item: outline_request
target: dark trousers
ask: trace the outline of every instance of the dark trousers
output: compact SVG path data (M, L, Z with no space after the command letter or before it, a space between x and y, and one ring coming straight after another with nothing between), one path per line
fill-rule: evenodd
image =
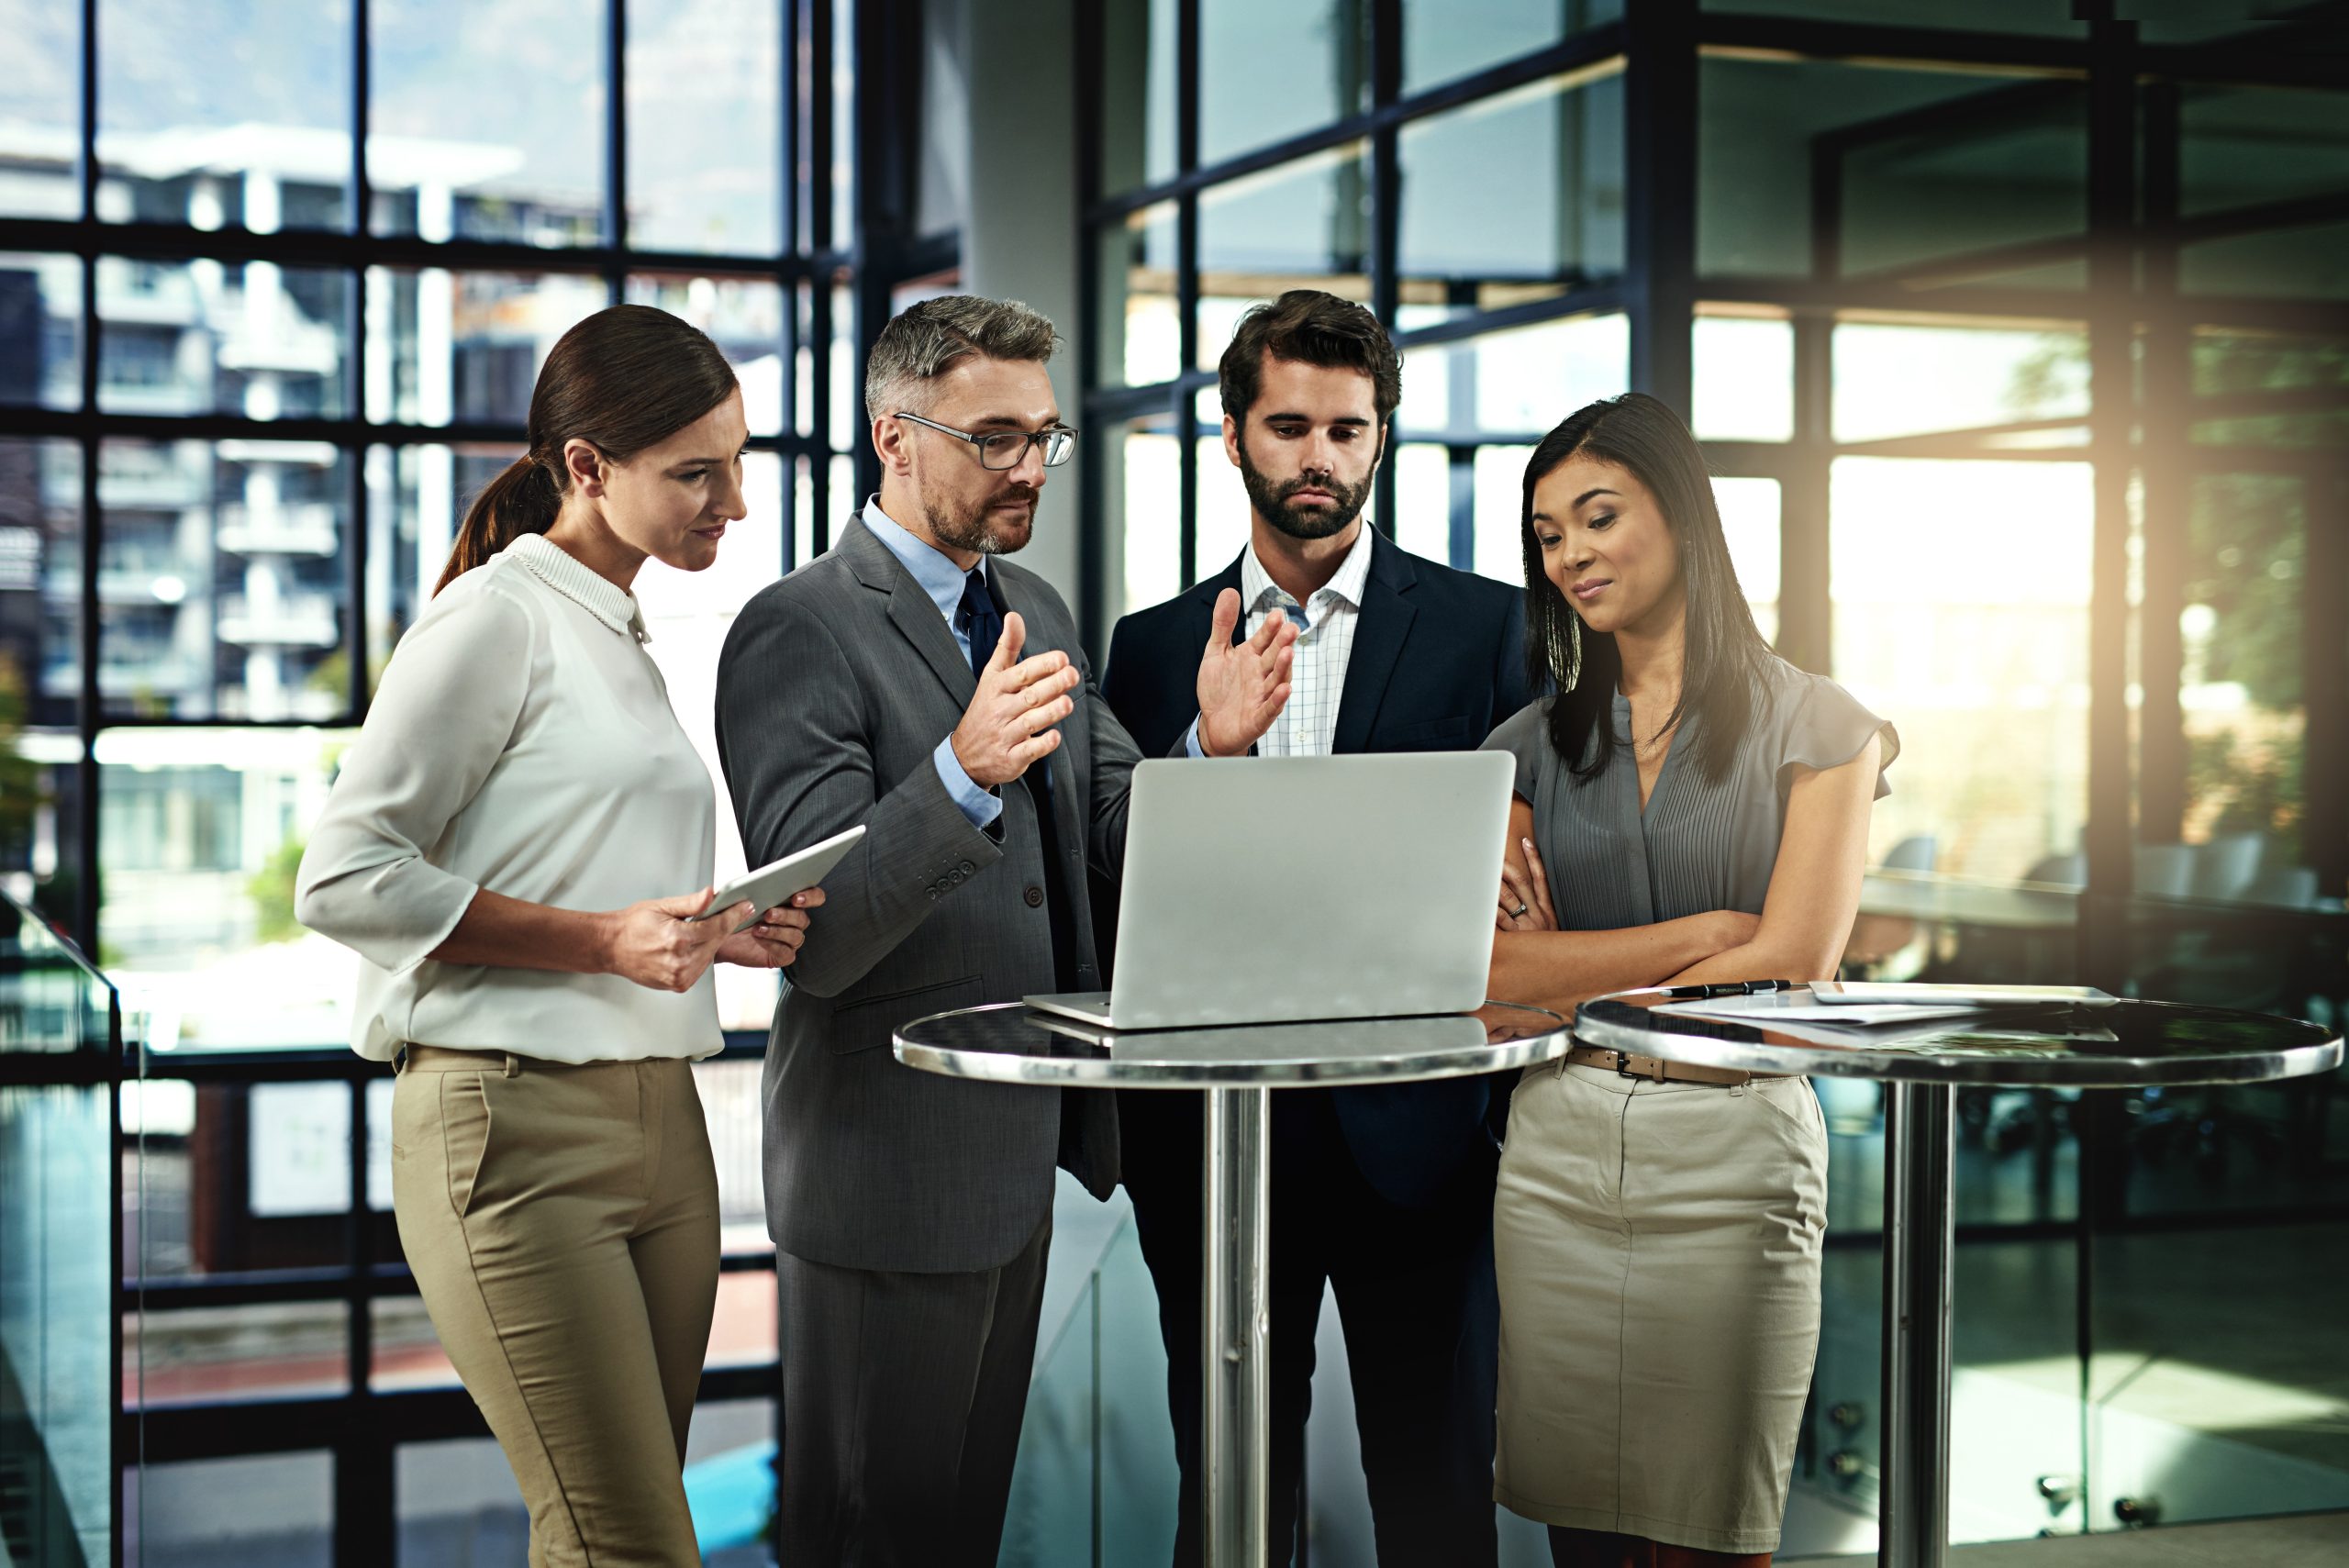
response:
M1036 1341L1052 1226L1049 1214L1023 1251L1002 1267L984 1272L929 1274L843 1269L778 1252L784 1386L778 1562L782 1568L936 1568L939 1564L992 1568L997 1554Z
M1492 1473L1497 1322L1492 1246L1493 1162L1481 1159L1431 1206L1409 1209L1386 1201L1363 1178L1325 1090L1276 1090L1272 1096L1270 1273L1270 1562L1286 1565L1294 1554L1306 1425L1324 1284L1334 1289L1343 1329L1380 1568L1489 1568L1497 1555ZM1155 1282L1169 1363L1168 1394L1182 1480L1174 1562L1181 1568L1199 1562L1203 1189L1200 1095L1132 1091L1119 1095L1124 1168L1144 1258Z

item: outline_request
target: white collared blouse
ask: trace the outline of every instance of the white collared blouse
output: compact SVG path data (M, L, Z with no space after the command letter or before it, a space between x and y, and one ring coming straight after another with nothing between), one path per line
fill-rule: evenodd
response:
M707 886L715 860L715 795L709 773L674 715L663 681L647 653L635 598L539 535L525 535L440 593L400 641L306 847L296 884L302 923L355 950L363 961L351 1042L362 1056L388 1061L402 1042L507 1052L555 1062L707 1057L722 1045L710 975L684 994L653 991L619 977L437 962L427 956L452 932L478 889L572 910L600 911Z

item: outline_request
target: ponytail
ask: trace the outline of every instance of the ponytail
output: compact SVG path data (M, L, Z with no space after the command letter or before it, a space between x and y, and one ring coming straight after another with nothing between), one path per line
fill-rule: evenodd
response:
M527 454L503 471L474 496L459 528L451 555L433 590L435 595L463 573L484 564L522 534L544 534L553 526L561 508L562 495L547 466Z
M535 384L526 427L529 454L515 462L481 491L469 506L446 565L433 590L435 595L462 573L484 563L521 535L547 533L558 520L568 486L561 455L570 439L584 439L608 461L623 463L706 415L739 389L735 375L720 350L704 333L669 313L645 305L620 305L597 312L574 325L554 343Z

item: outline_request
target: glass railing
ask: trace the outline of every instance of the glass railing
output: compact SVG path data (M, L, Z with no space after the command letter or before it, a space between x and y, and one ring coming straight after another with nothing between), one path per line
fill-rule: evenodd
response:
M117 1397L120 1351L116 1249L119 1168L113 1102L121 1058L121 1014L115 988L36 913L0 895L0 1560L65 1568L107 1563L114 1551Z

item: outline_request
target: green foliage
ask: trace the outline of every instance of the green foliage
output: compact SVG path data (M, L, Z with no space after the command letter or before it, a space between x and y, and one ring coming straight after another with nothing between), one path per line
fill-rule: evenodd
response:
M19 755L15 745L26 714L26 694L22 676L12 660L0 657L0 840L19 842L29 829L36 812L44 798L39 765Z
M295 880L306 845L300 839L288 839L272 852L262 867L249 878L246 890L256 912L259 940L264 942L282 941L300 935L302 929L295 917Z

